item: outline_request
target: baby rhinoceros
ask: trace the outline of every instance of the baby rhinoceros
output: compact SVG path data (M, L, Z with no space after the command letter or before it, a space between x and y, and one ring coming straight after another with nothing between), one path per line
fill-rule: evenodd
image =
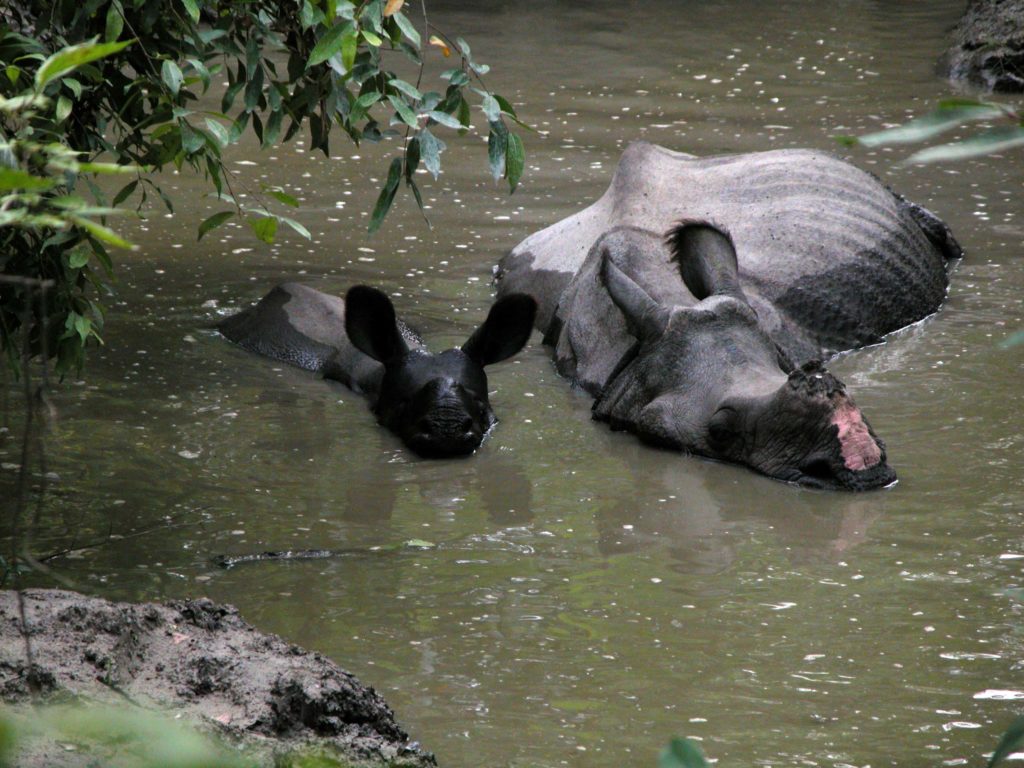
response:
M284 283L274 288L256 305L222 321L217 328L224 336L248 350L322 374L324 378L336 380L368 398L380 423L399 436L408 447L423 457L437 458L470 454L480 445L485 435L496 421L488 400L488 383L484 367L512 356L524 346L531 333L537 303L523 293L505 296L493 305L486 320L461 347L432 354L414 331L397 319L393 305L384 293L366 286L351 287L344 300L297 283Z

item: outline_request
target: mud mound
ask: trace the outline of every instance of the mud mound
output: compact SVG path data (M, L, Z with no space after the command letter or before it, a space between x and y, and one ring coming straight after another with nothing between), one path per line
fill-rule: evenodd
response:
M954 82L987 91L1014 93L1024 92L1024 0L970 0L966 10L954 32L954 44L939 61L939 69Z
M235 608L204 599L152 604L113 603L68 591L27 589L24 594L39 687L49 696L122 704L127 700L143 708L184 714L235 739L271 753L305 744L332 749L357 765L436 766L435 758L410 742L382 697L327 659L257 630L240 618ZM0 591L0 698L9 703L28 703L29 690L15 594Z

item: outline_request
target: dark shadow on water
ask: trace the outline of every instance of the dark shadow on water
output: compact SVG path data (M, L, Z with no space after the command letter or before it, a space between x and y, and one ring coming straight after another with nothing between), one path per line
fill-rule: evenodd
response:
M782 551L793 564L840 560L866 540L868 528L884 512L890 490L861 494L810 491L764 478L742 468L654 450L638 445L633 449L620 445L632 476L633 490L602 503L595 512L599 551L606 556L633 552L659 547L666 547L674 570L680 573L714 574L732 567L742 550L758 538L772 541L772 551Z

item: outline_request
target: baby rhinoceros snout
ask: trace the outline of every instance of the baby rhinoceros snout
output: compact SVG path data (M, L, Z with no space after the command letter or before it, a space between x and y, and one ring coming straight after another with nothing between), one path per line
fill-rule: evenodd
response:
M422 389L416 399L415 407L416 416L406 442L419 455L430 458L437 458L470 454L480 445L492 419L488 408L474 399L460 384L447 380L434 380Z

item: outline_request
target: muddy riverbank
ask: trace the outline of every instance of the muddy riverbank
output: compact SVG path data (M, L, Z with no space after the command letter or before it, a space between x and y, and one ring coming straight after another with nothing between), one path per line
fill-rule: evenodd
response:
M401 766L411 768L437 766L433 756L412 743L381 696L325 657L259 631L243 620L235 608L205 599L170 601L166 603L116 603L61 590L28 590L24 592L36 681L44 699L133 706L195 721L202 731L215 732L270 764L277 755L306 746L363 766ZM29 703L28 672L15 592L0 592L0 699L17 707ZM50 764L51 755L33 748L30 752L37 765ZM61 749L61 765L74 758Z

